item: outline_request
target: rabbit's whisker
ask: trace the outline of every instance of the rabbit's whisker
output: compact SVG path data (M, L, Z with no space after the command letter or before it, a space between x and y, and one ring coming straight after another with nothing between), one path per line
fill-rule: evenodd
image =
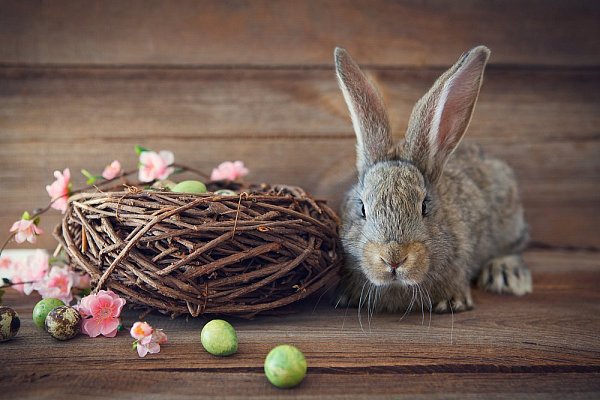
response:
M378 286L372 285L373 293L373 300L371 306L371 313L370 318L372 322L373 318L375 312L376 304L377 300Z
M374 314L376 307L376 305L380 298L380 287L376 285L375 290L374 303L373 307L372 314Z
M312 313L314 314L315 311L320 302L323 297L334 285L332 285L326 289L319 297L313 309ZM336 303L336 307L337 309L337 305ZM339 299L338 302L339 304Z
M422 317L422 325L424 325L424 303L423 296L421 288L419 284L417 284L417 287L419 295L421 305Z
M454 314L452 304L452 303L451 299L448 303L451 311L451 331L450 340L451 346L453 343L453 338L454 320Z
M402 317L401 316L400 321L402 321L407 314L411 311L416 297L416 291L414 286L411 286L412 292L412 297L410 303Z
M423 287L423 288L425 292L428 299L429 307L429 318L428 331L429 331L431 326L432 310L432 302L431 297L427 288L425 284Z
M369 290L367 294L367 321L369 324L369 333L371 333L371 295L373 291L373 285L369 284Z
M362 323L361 310L363 302L363 297L364 291L366 284L370 281L366 280L362 287L359 299L358 309L357 314L358 312L358 318L360 326L361 329L364 334L365 332Z
M345 311L343 320L341 330L345 329L344 328L345 323L347 316L350 304L350 303L349 299L347 302L346 309Z
M336 309L338 308L340 301L341 303L342 297L343 296L340 296L334 307Z

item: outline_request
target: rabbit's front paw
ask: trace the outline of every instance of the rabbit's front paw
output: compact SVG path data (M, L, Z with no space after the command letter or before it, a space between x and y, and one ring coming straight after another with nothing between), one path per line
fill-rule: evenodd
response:
M434 306L433 311L437 313L462 312L473 308L473 303L471 295L470 289L467 288L464 292L454 294L448 299L441 301L437 302Z
M530 272L520 255L510 255L506 256L500 257L491 260L482 270L478 279L478 286L483 289L492 292L503 294L523 295L532 292L532 281Z

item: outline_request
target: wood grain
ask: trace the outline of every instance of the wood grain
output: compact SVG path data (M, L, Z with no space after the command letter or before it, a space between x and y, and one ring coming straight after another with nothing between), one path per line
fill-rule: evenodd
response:
M11 141L25 137L32 139L51 137L61 143L72 140L77 134L78 139L145 140L161 138L188 139L210 138L223 140L255 138L323 137L330 138L353 138L350 120L332 67L326 70L183 69L147 69L129 68L107 69L81 68L0 68L0 118L3 140ZM481 139L502 139L512 142L542 142L564 140L580 141L598 138L600 99L600 71L571 69L529 70L489 68L467 137ZM431 69L415 71L399 69L366 69L368 73L380 88L389 111L392 128L398 138L403 135L414 104L430 87L444 69Z
M600 5L594 0L561 1L557 0L459 1L444 0L370 1L251 1L120 1L98 2L1 0L0 5L0 62L25 64L164 65L330 65L334 46L345 46L364 64L401 66L447 65L464 51L478 44L486 44L494 51L492 62L502 64L570 65L597 66L600 62L600 27L597 22L600 17Z
M338 206L345 190L354 182L354 136L346 109L331 71L278 70L162 69L0 68L0 177L3 187L0 197L4 206L0 214L0 226L9 226L23 210L44 206L48 198L43 188L52 180L52 170L70 167L75 176L82 167L98 172L115 157L131 168L135 167L134 144L139 143L152 148L174 150L179 162L208 171L223 159L243 159L251 169L253 180L297 184ZM467 137L482 144L489 152L507 160L517 171L535 241L548 245L586 247L600 247L600 215L596 212L600 194L600 143L598 133L600 122L600 72L573 70L520 70L490 69ZM441 71L437 70L410 71L374 69L369 73L380 85L389 108L396 137L400 138L414 104ZM59 217L46 217L42 226L49 232ZM54 242L48 235L41 238L40 246L52 247Z
M280 399L284 397L303 399L402 399L521 399L595 399L600 393L600 373L509 373L419 374L391 372L356 376L346 371L334 373L327 371L309 371L304 382L294 389L286 391L272 387L260 372L213 372L209 374L202 371L142 371L104 371L100 380L95 372L81 371L77 373L56 370L50 373L36 372L26 376L0 378L6 394L22 399L54 399L66 396L76 396L87 399L102 398L100 394L110 394L114 398L175 399L206 398L210 396L226 399ZM68 387L63 382L70 382Z
M525 254L533 272L534 294L519 298L475 292L476 307L473 311L452 315L433 315L431 320L419 310L402 320L398 314L376 314L370 323L363 309L361 330L356 309L334 309L324 300L298 306L296 314L284 317L265 316L249 321L231 319L240 339L240 351L233 357L218 359L202 351L198 338L204 319L171 319L153 314L148 321L168 332L169 340L160 353L140 360L130 349L131 340L125 332L112 339L92 339L79 337L69 342L58 342L36 329L29 315L36 300L35 296L25 297L9 290L5 303L20 312L23 326L16 339L1 345L3 361L0 365L1 398L52 398L62 393L93 398L97 396L132 396L150 390L154 399L167 393L174 398L218 395L236 397L280 397L284 393L269 386L261 372L263 360L270 348L279 343L293 343L304 352L310 365L306 381L288 394L308 399L329 396L360 398L368 396L410 398L421 396L474 398L514 396L532 398L565 397L592 398L600 392L600 346L596 335L600 329L599 306L600 263L596 253L545 251L536 251ZM128 326L136 320L136 313L127 312L123 322Z

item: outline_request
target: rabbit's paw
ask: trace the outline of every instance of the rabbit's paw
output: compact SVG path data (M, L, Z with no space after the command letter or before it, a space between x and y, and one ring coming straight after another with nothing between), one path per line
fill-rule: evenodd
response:
M455 294L448 299L438 302L434 306L433 311L437 313L441 313L460 312L472 309L473 307L473 303L470 290L468 287L464 292Z
M479 288L496 293L504 294L523 295L532 292L532 281L531 274L520 255L510 255L506 256L500 257L491 260L482 270L478 279L478 284Z

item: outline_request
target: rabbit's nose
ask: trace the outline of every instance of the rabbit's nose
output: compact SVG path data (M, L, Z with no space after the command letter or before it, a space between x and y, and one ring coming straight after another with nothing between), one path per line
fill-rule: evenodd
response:
M386 265L388 265L391 269L391 270L395 272L397 269L405 263L407 257L405 256L399 261L393 260L389 260L389 261L383 258L382 259Z

